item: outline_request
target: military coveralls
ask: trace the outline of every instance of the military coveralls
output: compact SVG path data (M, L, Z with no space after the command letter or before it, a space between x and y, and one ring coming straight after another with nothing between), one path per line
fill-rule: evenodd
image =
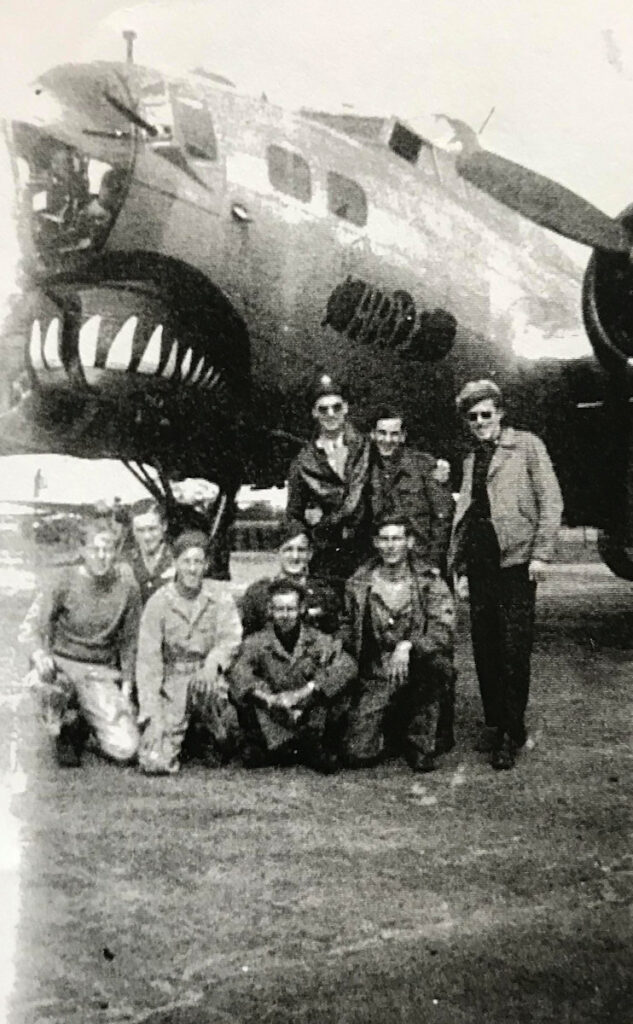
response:
M241 624L235 603L227 584L205 578L199 594L194 599L183 597L175 582L167 583L149 599L141 617L136 677L139 703L139 722L146 722L139 749L139 766L147 773L172 773L178 771L181 750L188 728L196 734L198 751L211 763L227 759L236 745L237 721L226 695L225 673L241 638Z
M366 487L369 464L369 442L349 423L345 423L341 442L347 450L343 474L339 475L329 461L317 437L305 445L291 465L289 470L287 516L305 525L313 543L314 553L310 568L312 575L329 581L342 592L345 581L362 560L366 540L363 531L366 526ZM323 514L320 520L314 527L306 516L306 510L317 509Z
M303 585L305 610L304 621L325 633L332 634L338 629L341 603L333 588L323 581L309 577ZM269 589L273 579L266 578L256 581L248 587L238 605L242 619L243 637L248 636L265 628L268 621ZM284 578L280 575L277 579Z
M321 748L335 754L347 705L346 700L351 685L356 676L356 664L352 657L344 652L339 641L309 626L302 624L293 650L288 652L276 635L273 625L269 623L266 628L246 638L238 655L230 670L230 697L237 709L241 726L247 743L264 750L274 756L298 747L298 756ZM313 704L293 723L287 715L278 715L275 710L257 705L254 693L256 689L273 694L299 689L312 680L315 685Z
M445 583L432 568L409 561L410 578L409 598L404 606L396 610L389 609L378 590L376 574L380 562L375 560L360 568L347 584L342 634L344 647L356 656L359 667L358 683L351 705L345 743L349 763L356 765L375 762L387 753L434 755L437 751L440 710L454 692L453 648L455 615L453 599ZM408 680L403 684L389 679L389 663L396 645L403 640L411 641Z

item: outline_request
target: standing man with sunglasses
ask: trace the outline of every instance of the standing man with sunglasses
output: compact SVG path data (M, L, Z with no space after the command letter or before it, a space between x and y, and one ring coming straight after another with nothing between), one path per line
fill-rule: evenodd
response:
M315 436L302 449L291 465L289 473L287 517L304 524L311 533L313 548L311 575L316 578L325 578L342 594L345 581L358 566L363 556L363 532L366 517L365 492L369 466L369 442L347 419L349 409L342 386L326 373L320 373L313 387L310 396L312 416L317 426Z
M501 390L491 379L467 382L456 399L457 409L467 422L475 448L465 459L463 479L455 513L449 561L458 579L457 590L465 594L467 577L470 604L472 644L483 707L485 724L477 749L493 752L491 762L494 769L511 769L515 764L516 753L527 741L524 714L528 702L536 584L553 553L562 513L562 495L547 451L542 441L533 434L501 425L504 414Z

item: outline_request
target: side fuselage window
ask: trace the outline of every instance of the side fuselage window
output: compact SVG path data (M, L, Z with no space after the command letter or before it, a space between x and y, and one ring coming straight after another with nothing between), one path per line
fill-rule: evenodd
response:
M299 154L278 145L270 145L267 150L267 162L269 179L274 188L304 202L309 202L312 194L310 169L308 164Z
M367 200L364 190L353 180L334 172L328 172L327 185L328 209L337 216L363 227L367 221Z
M183 89L175 87L172 94L175 124L184 146L184 150L187 156L194 160L216 161L218 157L217 143L211 115L205 101Z

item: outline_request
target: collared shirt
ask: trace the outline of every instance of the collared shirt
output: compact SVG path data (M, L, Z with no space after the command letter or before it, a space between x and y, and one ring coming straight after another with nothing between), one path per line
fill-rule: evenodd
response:
M318 508L322 514L313 539L318 546L326 539L338 538L342 529L354 531L363 520L365 511L364 497L369 465L369 446L367 440L350 423L346 423L343 434L343 442L346 452L342 475L333 469L324 450L314 439L304 446L292 463L289 471L287 513L288 517L311 526L306 517L306 510ZM342 447L336 458L343 452Z
M341 480L345 480L345 470L349 449L345 442L345 435L343 430L336 438L329 438L325 436L319 436L315 441L315 446L324 452L328 462L333 470Z
M139 636L137 667L137 685L140 708L150 716L166 674L189 663L193 666L206 660L213 650L221 667L225 670L241 639L241 625L238 612L229 585L220 581L205 579L199 594L193 600L182 595L175 582L169 582L158 590L148 601L142 614Z
M167 544L162 544L155 558L149 567L139 548L135 546L127 555L124 560L130 567L140 588L142 602L144 606L151 595L160 587L174 578L175 569L173 556Z

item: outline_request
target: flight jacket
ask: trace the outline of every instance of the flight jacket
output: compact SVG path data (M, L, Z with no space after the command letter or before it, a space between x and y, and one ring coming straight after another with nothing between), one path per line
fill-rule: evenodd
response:
M306 523L305 514L307 507L318 507L324 515L321 520L310 532L313 540L317 545L330 542L344 530L355 531L363 521L365 514L365 495L369 463L369 442L351 423L345 423L344 440L348 450L343 480L332 468L324 452L313 439L303 447L291 465L288 480L288 497L286 514L291 519Z
M544 443L532 433L508 428L503 428L487 474L487 490L491 512L491 521L499 543L501 568L524 564L533 559L548 561L553 557L556 539L560 527L563 505L560 487ZM465 547L469 509L471 504L474 462L474 451L464 459L463 479L457 502L449 552L449 563L451 570L459 575L465 571Z
M413 579L414 615L413 629L409 638L419 652L428 655L452 656L455 625L455 609L453 599L447 585L436 570L424 563L409 558L409 565ZM360 663L373 571L380 563L379 558L374 558L359 568L345 585L345 605L340 632L343 647Z

